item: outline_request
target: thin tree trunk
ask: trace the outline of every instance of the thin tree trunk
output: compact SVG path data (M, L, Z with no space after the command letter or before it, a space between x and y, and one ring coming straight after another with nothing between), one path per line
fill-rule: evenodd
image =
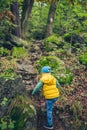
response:
M18 2L12 2L11 7L11 11L16 18L16 19L12 21L16 26L13 30L12 28L12 34L19 37L21 36L20 25L19 15Z
M50 36L53 32L53 27L54 17L56 9L56 5L57 3L53 0L52 0L49 11L47 23L46 30L46 37Z
M22 34L22 38L25 38L27 34L28 22L28 20L30 16L34 2L34 0L24 0L23 5L22 12L21 25Z

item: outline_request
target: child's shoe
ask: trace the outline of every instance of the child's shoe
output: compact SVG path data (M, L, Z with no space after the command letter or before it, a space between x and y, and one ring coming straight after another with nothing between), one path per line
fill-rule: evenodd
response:
M51 125L44 125L43 127L47 129L53 129L53 126Z

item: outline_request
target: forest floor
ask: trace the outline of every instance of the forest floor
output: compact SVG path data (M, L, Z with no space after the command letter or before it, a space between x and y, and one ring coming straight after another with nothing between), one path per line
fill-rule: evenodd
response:
M66 104L64 101L64 107L61 103L60 100L57 102L54 108L53 115L54 130L83 130L82 128L80 129L77 124L81 123L82 122L87 125L87 97L87 69L86 69L82 66L77 66L80 65L71 58L69 57L65 60L65 64L68 66L70 66L77 65L76 69L73 70L74 77L73 81L71 85L67 86L64 87L65 93L66 94L65 96L67 100ZM36 101L37 107L37 130L46 130L43 127L43 125L46 120L46 115L45 111L42 110L43 108L44 101L43 98L34 97L33 99L35 103ZM43 44L39 41L34 42L34 44L33 43L30 49L30 61L31 59L33 65L37 58L38 60L40 56L45 56L49 54L45 51ZM73 103L75 107L75 108L79 110L75 113L74 111L74 108L72 107L73 110L71 110L71 107ZM34 45L35 45L39 47L39 51L35 50L35 49ZM87 130L87 126L83 129L86 130ZM75 101L77 105L76 107L75 105ZM78 117L77 119L75 116L79 116ZM74 117L75 117L74 121L73 120ZM42 102L42 106L41 104ZM59 109L58 107L59 105ZM82 112L81 110L82 108ZM76 102L77 101L79 102ZM76 125L78 126L75 126Z
M72 130L76 130L76 129L76 128L74 129L74 127L72 128L73 127L69 127L69 123L71 123L72 124L73 122L73 118L71 118L75 116L74 114L73 116L71 109L70 111L70 107L76 100L80 101L81 104L79 104L79 105L83 105L82 106L82 110L83 109L82 113L80 113L78 118L84 122L87 121L87 100L86 96L87 92L86 86L87 88L87 78L84 78L83 75L86 76L87 76L87 69L85 72L85 70L82 72L78 72L77 74L78 76L76 77L79 83L78 85L74 87L74 91L72 93L68 92L66 96L67 96L67 102L66 106L62 109L60 108L62 108L61 103L59 100L54 107L53 112L53 123L54 129L52 130ZM36 102L38 107L37 108L37 130L46 130L43 127L44 122L46 122L46 115L45 110L42 109L46 109L42 107L44 107L44 101L42 97L42 99L40 98L36 98L35 96L34 101L35 102ZM78 105L77 103L78 109L77 107L78 110L80 106L79 107ZM58 110L60 114L57 114ZM87 125L86 128L84 130L87 130ZM78 130L82 130L84 129L78 129L77 130ZM78 122L76 121L78 123L79 123L79 119ZM59 109L57 108L59 106ZM73 125L77 125L75 124L73 124ZM57 105L57 107L55 106Z

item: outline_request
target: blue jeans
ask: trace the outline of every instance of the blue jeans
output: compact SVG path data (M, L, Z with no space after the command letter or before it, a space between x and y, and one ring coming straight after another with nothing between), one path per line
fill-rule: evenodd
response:
M52 115L53 107L54 103L58 100L58 98L55 98L51 99L46 99L46 107L47 117L47 121L48 125L53 125Z

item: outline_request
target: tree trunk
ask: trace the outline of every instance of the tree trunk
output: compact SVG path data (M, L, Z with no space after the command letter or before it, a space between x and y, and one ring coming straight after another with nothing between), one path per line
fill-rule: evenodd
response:
M46 37L50 36L51 35L53 31L53 27L54 17L56 9L56 5L57 3L53 0L52 0L49 11L47 23L46 30Z
M23 5L22 12L21 25L22 34L22 38L25 38L27 35L28 21L29 18L31 13L34 2L34 0L24 0Z
M19 37L21 36L20 25L19 15L18 2L12 2L11 7L11 11L15 17L15 19L11 21L17 26L15 28L13 29L12 30L12 34Z

